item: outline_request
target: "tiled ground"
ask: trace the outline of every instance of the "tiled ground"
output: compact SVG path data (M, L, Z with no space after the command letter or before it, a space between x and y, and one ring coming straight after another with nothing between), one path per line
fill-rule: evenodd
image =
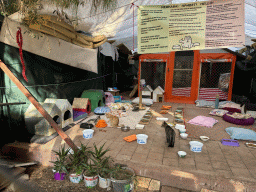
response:
M94 143L99 146L105 143L105 147L112 149L106 154L113 157L116 162L121 162L133 166L137 174L143 176L147 176L161 181L163 185L176 185L177 188L190 189L191 184L189 182L178 185L181 180L191 178L195 181L191 183L196 186L192 190L198 190L200 185L215 185L212 181L208 182L207 178L217 177L222 177L226 179L236 179L239 181L256 182L256 149L252 148L248 148L243 144L246 142L240 142L240 147L223 146L220 141L209 140L205 142L201 153L195 153L190 151L189 146L189 141L200 139L191 137L185 140L180 137L177 130L175 129L176 133L175 144L173 148L167 147L165 131L161 126L162 122L156 120L156 116L154 116L149 124L142 130L131 130L128 132L123 132L117 128L104 128L105 132L100 131L98 128L94 128L95 132L93 138L88 140L83 139L82 134L82 129L76 126L66 132L79 147L80 142L92 147ZM146 145L139 145L136 141L129 143L122 139L128 135L143 133L148 135L148 140ZM184 108L193 110L196 105L188 104L164 103L156 103L150 108L156 112L161 112L161 105L172 105L170 112L175 111L177 106L183 106ZM58 137L52 141L50 149L58 149L59 146L65 143ZM177 154L179 150L187 151L187 156L184 158L179 158ZM174 117L170 114L163 114L162 117L168 117L170 123ZM176 181L168 179L175 176L179 178ZM221 191L234 191L231 189L219 189ZM204 174L201 178L194 176L197 174ZM223 183L215 187L227 185ZM161 114L156 113L154 114L161 116ZM231 183L233 187L236 184ZM44 152L47 151L45 146ZM182 172L183 176L179 176ZM184 176L185 173L189 174Z

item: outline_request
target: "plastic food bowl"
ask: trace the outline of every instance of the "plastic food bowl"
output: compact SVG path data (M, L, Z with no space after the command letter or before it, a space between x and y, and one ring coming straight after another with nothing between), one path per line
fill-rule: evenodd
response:
M146 144L147 142L148 135L144 134L138 134L136 135L137 139L137 143L140 144Z
M181 128L179 129L180 133L185 133L186 131L186 129L185 128Z
M87 139L91 139L93 136L94 130L90 129L85 129L83 132L83 138Z
M181 133L180 135L182 139L187 139L188 135L187 133Z
M190 150L194 152L201 152L202 151L203 143L196 141L191 141L189 142L190 146Z
M208 141L209 139L209 137L205 136L200 136L200 139L203 141Z
M178 153L179 157L184 158L186 156L186 152L184 151L178 151Z

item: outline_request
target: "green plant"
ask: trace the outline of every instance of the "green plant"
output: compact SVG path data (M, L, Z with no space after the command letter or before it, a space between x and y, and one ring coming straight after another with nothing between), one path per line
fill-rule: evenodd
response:
M60 151L53 151L57 156L57 160L55 161L49 161L53 163L54 163L54 169L55 171L60 173L63 172L67 173L68 172L67 169L68 165L67 164L67 157L70 149L65 149L65 145L58 150Z
M126 168L119 166L121 165L117 165L113 167L111 173L111 177L117 180L132 180L130 181L134 180L135 177L133 176L135 176L133 172L132 172L128 169L124 169Z
M94 176L96 176L98 174L98 170L96 166L94 164L88 163L90 164L84 164L85 170L85 175L89 177Z
M91 154L93 158L99 161L103 160L105 154L109 151L111 150L109 148L105 150L103 150L103 149L105 145L105 143L98 149L95 143L94 144L94 150L96 151L92 152L94 151L90 151Z
M70 173L76 173L78 175L82 174L83 171L85 167L84 166L85 163L86 165L90 156L90 154L89 147L86 146L81 143L81 145L78 150L69 155L69 161L68 168Z
M107 157L104 155L110 150L109 148L104 150L103 149L105 145L105 142L100 148L96 148L98 147L94 144L94 151L91 151L91 159L96 167L97 171L97 172L101 177L106 178L110 177L110 172L111 174L112 168L110 166L110 161L112 161L112 160L109 156Z

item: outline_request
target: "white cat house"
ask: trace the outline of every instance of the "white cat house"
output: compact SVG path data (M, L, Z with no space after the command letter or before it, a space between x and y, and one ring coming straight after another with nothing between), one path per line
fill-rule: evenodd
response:
M142 97L145 98L150 98L151 99L152 98L152 94L153 90L150 85L148 85L142 89Z
M73 123L73 113L71 104L65 99L46 99L44 103L40 103L42 106L58 125L60 127L58 128L63 128L68 125L72 123ZM53 129L49 123L35 107L32 103L30 105L24 115L26 128L27 128L28 132L32 134L45 136L49 136L56 132L54 128Z
M153 92L153 101L156 102L163 102L164 100L164 92L165 92L159 85Z
M67 99L56 99L48 98L43 102L46 103L55 103L57 106L61 111L61 128L63 128L72 123L73 123L73 112L72 107L70 103Z

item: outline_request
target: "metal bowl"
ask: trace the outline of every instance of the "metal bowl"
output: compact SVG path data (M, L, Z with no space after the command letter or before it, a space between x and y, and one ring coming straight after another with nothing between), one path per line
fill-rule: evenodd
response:
M130 129L130 127L128 126L124 126L120 128L122 129L121 130L124 132L128 132Z

